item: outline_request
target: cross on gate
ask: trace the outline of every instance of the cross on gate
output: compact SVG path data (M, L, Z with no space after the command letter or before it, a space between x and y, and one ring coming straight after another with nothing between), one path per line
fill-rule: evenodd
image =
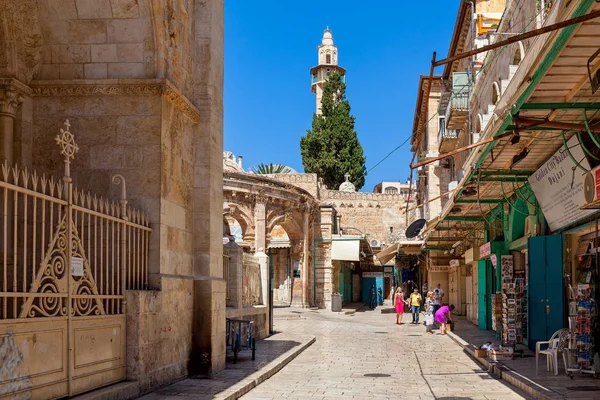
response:
M67 162L75 156L79 149L75 141L74 136L70 131L70 127L71 125L68 119L67 119L64 124L67 130L60 128L60 134L56 136L55 141L60 146L62 155L65 156L65 161Z

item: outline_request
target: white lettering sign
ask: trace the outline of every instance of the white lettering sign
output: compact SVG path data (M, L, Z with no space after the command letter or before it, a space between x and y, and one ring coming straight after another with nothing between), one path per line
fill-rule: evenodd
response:
M362 276L364 277L362 278L372 278L383 277L383 273L381 272L363 272Z
M71 265L72 273L71 271L72 276L83 276L84 274L84 263L82 258L78 257L72 257L71 260Z
M529 182L552 232L589 215L595 211L591 210L581 210L580 207L584 205L583 185L584 173L572 160L563 145L559 150L542 165L534 174L529 177ZM567 146L574 159L589 171L590 167L576 135L567 142Z

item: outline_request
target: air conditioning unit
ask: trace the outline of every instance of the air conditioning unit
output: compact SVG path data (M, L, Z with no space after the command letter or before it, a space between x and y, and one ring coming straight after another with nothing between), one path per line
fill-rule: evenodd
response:
M370 246L373 248L380 248L381 246L381 241L377 239L371 239L370 242Z
M584 175L584 197L587 207L592 203L596 203L600 198L600 167L596 167Z

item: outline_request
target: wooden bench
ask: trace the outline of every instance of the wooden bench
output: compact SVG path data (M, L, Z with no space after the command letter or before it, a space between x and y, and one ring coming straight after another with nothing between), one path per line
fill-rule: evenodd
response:
M252 360L255 360L256 344L255 338L253 337L254 329L254 322L249 320L226 319L226 348L231 349L234 355L234 363L237 363L238 355L239 351L251 351L252 356Z

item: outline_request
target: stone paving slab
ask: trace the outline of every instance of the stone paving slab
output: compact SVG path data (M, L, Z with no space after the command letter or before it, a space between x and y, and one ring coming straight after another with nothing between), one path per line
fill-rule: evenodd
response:
M458 399L464 400L493 399L511 400L531 398L490 375L447 336L425 334L424 326L408 324L411 315L405 313L403 326L395 325L395 314L385 312L385 308L379 308L374 311L362 308L354 314L342 315L324 310L316 311L302 310L299 318L275 319L275 329L291 333L310 333L317 337L316 343L296 358L279 372L245 395L243 399Z
M278 333L266 339L257 342L256 360L252 362L250 353L240 352L237 365L229 361L225 370L215 374L212 378L202 377L184 379L140 398L140 400L180 400L193 399L197 400L210 399L218 399L225 400L236 399L276 373L315 342L315 336L306 334Z
M559 376L546 371L545 356L540 356L539 374L536 374L535 359L535 353L526 349L524 357L515 356L513 360L498 362L482 359L477 359L485 368L490 370L497 376L526 392L533 397L539 399L579 399L600 400L600 379L594 379L591 375L575 373L573 379L569 378L564 371L562 360L559 360ZM489 341L499 343L495 338L495 333L488 331L482 331L463 317L455 317L455 331L449 334L469 355L476 359L473 348Z

